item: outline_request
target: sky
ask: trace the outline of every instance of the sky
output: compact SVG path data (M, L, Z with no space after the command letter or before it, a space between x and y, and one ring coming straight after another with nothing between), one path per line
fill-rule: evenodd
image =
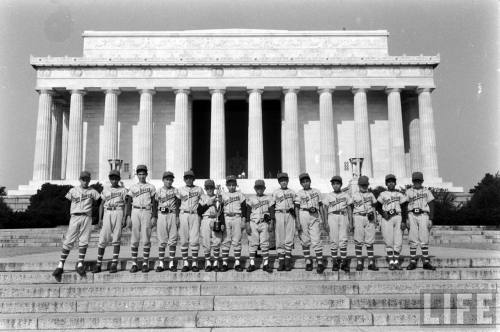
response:
M432 94L437 145L439 172L443 179L467 190L479 181L486 172L494 173L500 170L500 125L498 85L499 66L498 41L498 2L494 0L300 0L184 0L180 1L126 0L117 1L103 0L0 0L0 185L15 190L19 184L26 184L32 178L38 98L35 88L36 81L34 69L29 65L29 56L81 56L83 46L81 34L85 30L174 30L234 28L304 30L389 30L389 55L441 55L441 62L435 71L436 90Z

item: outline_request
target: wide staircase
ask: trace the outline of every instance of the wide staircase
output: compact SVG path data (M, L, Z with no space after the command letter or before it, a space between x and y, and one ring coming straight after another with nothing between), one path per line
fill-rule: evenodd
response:
M467 257L457 250L455 257L435 257L431 260L438 270L432 271L422 270L420 261L418 270L389 271L385 258L377 257L378 271L354 272L355 262L351 262L351 272L331 272L331 259L324 274L305 271L303 259L297 258L294 271L266 273L260 270L250 273L231 270L227 272L155 272L130 274L128 270L131 265L129 252L124 248L121 255L120 270L117 274L108 274L110 247L107 251L102 273L92 275L90 271L95 263L95 251L89 250L86 277L81 277L74 272L75 252L68 262L61 283L57 283L51 275L57 261L58 249L45 255L33 253L33 259L0 257L0 330L33 330L64 331L107 329L201 331L399 331L496 331L497 306L495 300L500 279L500 259L496 250L483 257ZM456 309L461 307L461 297L480 298L491 298L482 304L484 314L479 320L475 314L477 305L473 301L465 302L464 322ZM380 245L375 251L380 255L383 249ZM403 268L409 263L406 257ZM155 262L152 258L151 269Z

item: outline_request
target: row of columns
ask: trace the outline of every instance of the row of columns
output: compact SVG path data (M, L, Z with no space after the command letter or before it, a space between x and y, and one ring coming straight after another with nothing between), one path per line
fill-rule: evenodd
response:
M65 179L77 179L83 167L83 104L84 90L71 90L69 124L67 112L53 113L53 90L40 90L37 126L33 180L38 181L53 178L55 173L60 172ZM418 122L410 122L410 145L420 151L420 159L411 162L413 166L418 163L427 178L438 177L436 146L430 88L418 88ZM300 88L286 87L284 91L284 122L283 129L285 138L282 142L282 168L292 177L297 177L300 171L298 109L297 96ZM333 96L334 88L318 88L319 97L321 178L328 178L335 172L337 161L337 152L335 148ZM211 89L210 178L219 179L226 177L224 89ZM264 178L264 150L262 116L262 89L249 89L248 178ZM405 177L406 173L401 98L401 88L386 88L388 106L390 171L399 177ZM191 117L189 107L189 88L175 89L175 126L176 130L174 142L175 170L180 171L191 168ZM372 167L371 146L366 92L369 87L356 87L352 90L354 97L354 130L355 156L364 158L363 173L372 178ZM140 93L138 158L137 163L151 166L153 162L153 120L152 113L153 89L141 89ZM118 159L118 97L120 89L105 89L103 158L107 159ZM63 139L55 145L51 147L51 138L55 135ZM51 169L51 164L56 163L62 161L60 170ZM62 152L59 156L52 154L60 147Z

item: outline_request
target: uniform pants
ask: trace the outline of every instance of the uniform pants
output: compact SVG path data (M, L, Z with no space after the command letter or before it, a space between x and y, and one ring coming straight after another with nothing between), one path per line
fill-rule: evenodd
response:
M181 248L191 248L191 251L198 251L199 247L200 225L200 218L198 214L194 213L193 214L181 212L180 217L179 215L180 221L179 235Z
M151 237L152 223L151 219L152 213L150 209L137 209L133 208L131 215L132 228L131 241L131 247L137 248L140 240L143 244L144 248L151 248Z
M118 209L116 210L104 210L102 229L101 229L99 237L99 241L98 248L104 248L110 244L114 246L120 245L121 234L122 232L123 210Z
M228 249L232 246L235 251L241 250L241 236L242 238L241 229L241 216L235 216L231 217L225 216L226 231L223 240L222 246Z
M387 248L393 250L397 252L401 252L402 246L402 237L403 237L401 229L401 225L402 217L399 215L395 215L388 220L382 218L381 225L381 229L385 244Z
M164 214L160 212L158 214L157 230L157 234L159 246L164 248L168 246L168 247L176 245L178 233L177 226L177 217L175 213L168 213Z
M269 224L265 222L256 223L252 220L250 223L251 230L251 234L249 238L249 252L257 252L259 245L262 251L267 251L269 248Z
M328 218L329 234L331 249L336 250L340 248L346 248L348 239L348 227L349 221L347 215L332 214L328 214Z
M410 212L408 216L409 222L409 241L410 247L415 247L418 245L423 246L428 245L429 241L429 231L428 227L429 223L429 218L427 213L423 213L418 215Z
M79 247L87 247L89 242L92 220L91 216L85 215L71 215L67 232L64 240L62 245L64 249L69 250L73 249L74 243L78 240L79 242Z
M303 247L311 247L315 251L322 251L321 240L320 235L319 219L318 212L314 213L311 213L307 211L300 210L300 222L302 230L300 236L301 242Z
M375 223L369 221L367 216L354 215L354 239L356 244L364 244L368 246L373 245L375 238Z
M285 254L285 249L291 250L293 244L295 229L295 219L290 213L286 212L276 212L275 216L276 220L275 228L276 240L276 248L278 254Z
M223 236L223 232L214 232L213 229L215 221L215 218L203 217L201 221L200 232L200 243L204 254L209 255L212 247L220 247L222 240Z

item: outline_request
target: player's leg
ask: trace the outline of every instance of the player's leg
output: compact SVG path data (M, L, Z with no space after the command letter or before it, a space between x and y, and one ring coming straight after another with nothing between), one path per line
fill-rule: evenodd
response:
M131 273L134 273L138 271L137 263L138 251L141 229L140 210L138 209L132 208L131 217L132 230L131 231L131 250L132 266L130 270Z
M376 271L379 269L376 265L374 257L374 249L375 235L376 231L375 224L374 222L367 222L365 226L365 242L367 249L367 254L369 263L368 268L369 270Z
M175 213L168 213L167 216L167 221L168 239L167 244L169 252L169 264L168 269L174 273L177 269L175 262L175 258L177 241L178 236L177 221L177 217Z
M285 213L285 267L286 271L290 271L292 268L292 250L294 242L295 232L295 219L291 214L287 213L286 215Z
M257 251L259 246L260 237L259 232L259 228L257 224L251 220L250 225L251 230L251 234L252 235L248 236L249 246L249 257L250 261L249 265L247 269L248 273L256 270L255 260Z
M269 224L264 222L259 224L259 243L261 248L263 260L263 270L270 273L272 272L272 267L269 263L269 255L270 239Z
M394 217L388 220L382 218L381 223L381 230L383 237L383 238L385 245L387 261L389 263L389 267L390 271L395 269L394 264L394 240L393 221Z
M312 222L310 224L310 229L311 245L314 250L316 259L317 267L317 273L321 274L324 270L323 257L323 247L321 241L321 231L319 223L319 219L317 213L311 215Z
M70 218L69 225L64 239L62 244L62 248L59 262L57 267L54 271L52 275L54 276L57 281L61 281L61 277L64 269L64 265L68 256L76 241L78 237L79 221L77 216L72 215Z
M230 248L232 240L233 227L233 221L232 223L233 218L227 216L225 221L226 227L225 234L223 234L223 239L221 249L222 261L222 265L220 269L222 273L223 272L227 271L228 267L228 260Z
M302 231L300 235L300 238L303 251L303 255L306 265L306 271L312 271L312 263L310 255L311 240L310 236L309 221L309 212L300 210L300 222Z
M400 254L402 247L403 236L401 228L402 218L400 215L393 217L393 245L394 253L393 251L394 268L398 270L400 270L401 269L399 259Z
M343 271L348 272L350 271L350 263L347 257L348 232L349 225L349 221L347 215L342 215L339 219L339 244L341 261L341 265L340 267Z
M165 253L167 245L169 238L169 233L167 227L167 214L160 213L158 214L157 227L156 225L158 244L159 244L158 251L159 258L158 259L159 262L156 268L156 272L161 272L165 270Z
M198 254L200 246L200 217L196 214L189 214L189 245L191 250L192 260L192 271L197 272L199 271L198 264Z
M222 243L223 237L223 232L221 231L214 231L214 226L215 220L213 220L210 224L210 237L211 235L210 247L208 253L209 257L208 262L209 264L214 263L211 266L210 270L217 271L218 271L218 261L217 261L220 254L220 247Z
M423 264L423 268L427 270L435 270L435 267L430 263L429 250L429 219L428 214L424 213L420 215L419 222L419 240L422 252Z
M275 228L276 242L276 250L278 257L278 266L277 271L281 271L285 270L285 244L286 236L285 221L286 213L279 212L275 214L276 220Z
M105 210L104 213L102 223L102 227L99 234L99 238L97 256L96 264L92 272L95 273L101 273L102 262L106 246L112 241L112 214L111 216L112 211Z
M410 258L410 262L408 266L407 265L407 270L414 270L417 266L417 260L416 254L417 250L417 246L419 242L418 218L418 217L412 213L409 213L408 217L408 221L410 229L409 230L409 240Z
M366 217L358 215L354 215L354 235L355 249L355 253L357 261L357 265L356 270L358 271L362 271L364 267L363 266L362 253L362 249L364 241L364 226Z
M327 219L329 232L330 248L331 255L332 261L332 271L338 271L339 267L339 258L338 253L339 245L338 247L339 241L339 219L340 215L328 214Z
M151 221L152 214L150 210L142 210L141 215L141 238L143 245L143 253L142 272L146 273L149 272L149 259L151 248L152 219Z
M234 269L239 272L243 271L243 267L242 267L240 262L241 256L241 245L242 231L241 218L237 216L232 219L233 224L232 241L232 245L234 253L234 257L235 261L234 265Z
M181 249L181 254L183 262L182 272L186 272L190 270L188 261L189 239L189 214L185 213L180 213L179 236L180 243Z
M200 246L201 252L205 259L205 269L207 272L211 272L210 254L212 241L211 236L212 230L211 223L211 219L207 218L208 217L203 217L201 221L200 228Z
M81 276L85 275L85 270L84 261L86 254L90 238L92 223L92 217L85 215L80 216L81 220L80 222L79 235L78 234L79 240L79 255L77 265L77 273L81 275Z

